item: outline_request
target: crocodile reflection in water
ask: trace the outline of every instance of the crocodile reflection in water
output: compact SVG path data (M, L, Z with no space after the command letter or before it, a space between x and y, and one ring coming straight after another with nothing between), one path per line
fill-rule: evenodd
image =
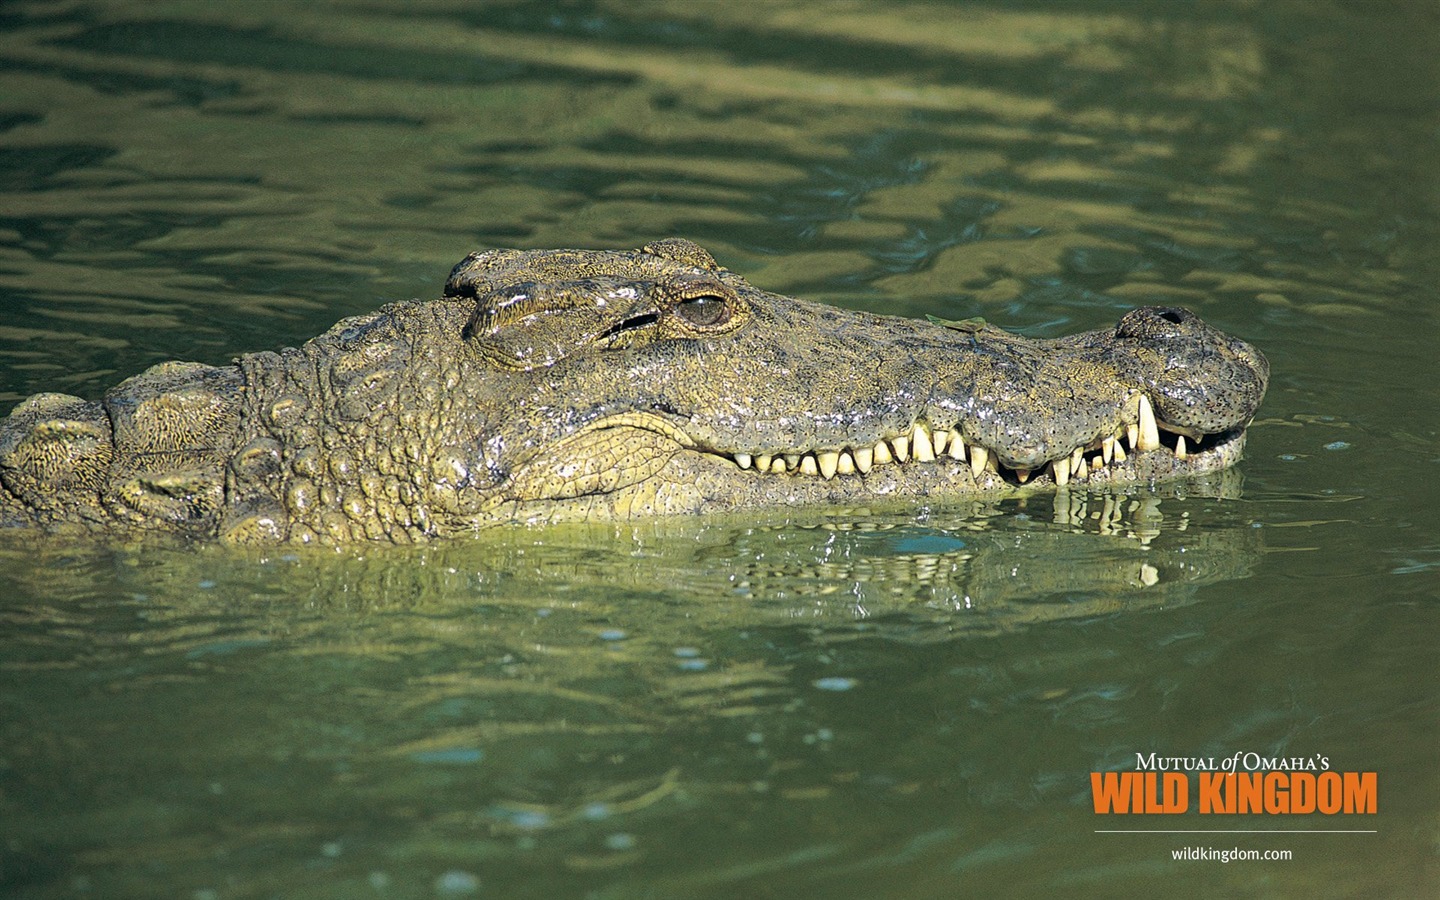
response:
M810 541L792 526L778 547L765 532L741 537L707 560L703 570L729 571L731 590L816 617L884 618L901 612L908 631L921 608L937 612L942 633L1006 631L1038 623L1190 602L1199 585L1243 578L1260 557L1260 531L1247 527L1188 528L1188 515L1162 514L1166 495L1175 495L1176 487L1134 496L1064 491L1032 499L1023 518L1012 505L978 502L936 517L944 525L862 515L856 523L837 518L812 525ZM1226 471L1205 479L1201 495L1236 496L1239 490L1239 476Z
M370 624L353 632L357 653L373 651L373 612L419 611L423 622L439 615L459 629L452 639L485 647L518 622L535 641L590 645L599 626L646 632L647 644L678 646L740 629L807 621L842 626L861 621L911 642L1014 631L1043 623L1188 604L1203 585L1243 579L1261 558L1263 533L1224 513L1191 529L1184 514L1197 508L1187 497L1229 495L1240 479L1223 474L1121 496L1106 492L1050 492L1019 501L996 498L965 500L916 514L901 504L874 510L773 512L707 519L653 519L629 523L572 523L545 529L543 542L525 529L491 529L470 539L408 548L359 548L342 554L291 550L143 546L119 552L123 565L86 566L73 546L43 543L27 550L26 578L39 579L18 589L40 596L135 596L167 599L145 607L149 618L244 615L255 641L279 635L304 647L303 634L319 631L327 644L340 640L335 615L357 615Z
M940 498L1078 484L1099 488L1216 472L1237 461L1269 374L1258 351L1178 308L1140 308L1125 315L1116 327L1054 340L1025 339L977 322L959 327L823 307L755 289L691 242L670 238L634 252L497 250L470 255L454 269L440 301L396 303L341 323L298 349L245 355L229 368L167 362L124 382L97 403L46 393L24 400L0 426L0 523L58 529L163 532L235 542L410 542L504 523L610 519L798 505L858 505L880 498Z

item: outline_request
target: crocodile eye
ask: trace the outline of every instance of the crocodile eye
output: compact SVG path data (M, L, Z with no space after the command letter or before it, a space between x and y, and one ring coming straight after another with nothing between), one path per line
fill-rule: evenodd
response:
M700 327L712 327L724 324L729 321L731 310L728 302L725 298L715 295L704 294L682 299L676 306L677 313L690 324Z

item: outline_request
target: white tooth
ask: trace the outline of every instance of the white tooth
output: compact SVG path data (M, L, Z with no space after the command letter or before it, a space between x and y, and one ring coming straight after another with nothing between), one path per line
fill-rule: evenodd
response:
M1083 453L1082 448L1077 448L1073 451L1069 461L1072 474L1078 472L1079 468L1084 464Z
M843 475L853 474L856 470L856 463L850 452L845 451L838 454L836 469L837 473Z
M988 449L981 445L977 444L970 447L970 463L973 475L977 478L986 467L988 459Z
M1102 440L1102 458L1105 464L1109 464L1112 460L1114 456L1115 444L1116 443L1114 437L1107 437Z
M867 447L854 449L854 456L855 467L862 473L868 473L872 468L875 462L875 452L873 448Z
M1160 448L1157 425L1153 409L1146 395L1141 394L1139 408L1139 450L1144 451L1151 451Z
M1052 461L1051 466L1051 473L1055 483L1059 486L1063 486L1068 483L1070 472L1070 462L1068 458Z
M893 450L894 458L899 462L903 463L908 461L910 454L909 435L902 435L889 440Z
M775 457L772 462L770 471L775 474L784 474L787 470L786 460L782 457Z
M892 463L894 459L891 453L890 446L886 441L882 440L876 443L873 448L874 459L875 465L882 465Z
M800 454L785 454L783 458L788 469L792 470L797 468L800 463Z
M814 476L818 474L818 466L815 456L807 453L800 460L799 467L801 474Z
M757 471L763 473L767 473L771 470L772 456L768 454L761 454L756 456L754 461Z
M912 429L911 442L915 459L919 462L930 462L935 460L933 439L930 433L922 423L917 422Z
M736 453L734 459L740 469L748 469L752 462L752 458L750 454Z
M947 452L952 459L961 460L965 460L965 445L960 433L957 431L951 433L951 441Z
M932 439L934 456L937 458L943 454L952 436L951 432L947 430L936 430L933 434Z
M1177 443L1175 451L1175 455L1177 459L1186 459L1188 454L1185 437L1182 435L1177 435Z
M1117 464L1124 462L1127 456L1122 442L1116 441L1113 447L1113 462Z
M1080 479L1087 479L1089 475L1089 469L1087 464L1083 457L1082 457L1078 466L1074 468L1073 477Z
M818 451L816 457L820 474L827 480L833 478L838 470L840 455L838 451Z
M1025 484L1029 479L1031 474L1031 470L1026 468L1017 468L1015 473L1020 484Z
M1131 452L1135 452L1137 448L1139 436L1139 432L1138 425L1131 423L1126 423L1125 428L1126 440Z

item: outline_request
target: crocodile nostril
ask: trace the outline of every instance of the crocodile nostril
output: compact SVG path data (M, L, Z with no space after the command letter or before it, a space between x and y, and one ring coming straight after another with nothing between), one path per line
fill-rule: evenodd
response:
M1183 307L1144 306L1134 309L1124 315L1119 322L1114 333L1117 338L1159 341L1188 339L1194 330L1205 331L1205 326L1193 312Z

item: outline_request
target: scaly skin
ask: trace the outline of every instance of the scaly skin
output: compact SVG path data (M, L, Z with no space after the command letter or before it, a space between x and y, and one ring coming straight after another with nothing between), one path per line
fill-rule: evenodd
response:
M940 497L1052 485L1140 483L1213 471L1236 462L1269 374L1259 352L1179 309L1137 308L1113 328L1050 341L1024 339L988 326L949 326L825 307L758 291L691 242L671 238L635 252L503 250L471 255L454 269L441 300L392 303L370 315L345 320L301 347L243 356L230 368L166 362L124 382L97 404L57 393L31 396L0 425L0 523L58 530L159 531L234 542L411 542L503 523L615 518L805 504L862 505L879 497Z

